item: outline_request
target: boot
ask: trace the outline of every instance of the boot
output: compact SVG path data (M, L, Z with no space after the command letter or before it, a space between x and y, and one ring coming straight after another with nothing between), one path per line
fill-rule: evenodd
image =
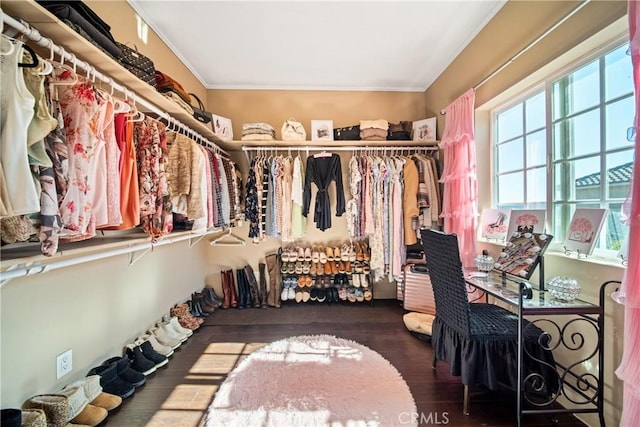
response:
M226 309L230 307L231 301L231 291L229 288L228 275L226 270L222 270L224 271L221 271L221 278L223 293L223 301L221 307L221 308Z
M236 285L234 281L234 277L232 268L227 271L227 278L228 288L230 291L231 296L230 299L230 307L234 308L237 307L238 303L238 298L236 290Z
M24 405L25 409L40 409L44 411L48 426L53 427L63 427L67 425L69 412L69 404L66 396L59 394L42 394L31 397Z
M260 301L259 286L256 280L255 274L251 266L247 264L244 269L246 278L249 286L250 292L251 297L254 308L260 308Z
M265 272L266 267L266 263L259 263L260 285L260 304L262 308L267 308L267 292Z
M247 275L244 269L240 269L240 276L243 289L244 302L243 303L245 308L251 308L253 304L253 301L251 293L251 287L248 280Z
M237 308L242 309L246 308L246 301L244 283L243 278L244 274L244 270L238 269L237 268L236 273L237 290L238 296Z
M216 295L215 290L211 287L205 286L201 292L203 294L205 301L208 304L215 307L216 308L220 308L222 304L223 300L221 299Z
M269 305L279 308L281 307L280 300L281 287L280 276L280 269L278 263L278 259L277 254L266 255L265 259L267 266L269 277L269 288L268 301Z

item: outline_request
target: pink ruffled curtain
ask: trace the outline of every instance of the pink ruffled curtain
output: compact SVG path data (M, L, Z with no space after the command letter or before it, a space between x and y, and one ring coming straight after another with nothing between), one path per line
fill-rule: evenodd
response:
M624 349L622 361L616 372L617 376L624 382L624 394L623 411L620 426L636 426L640 417L640 249L640 176L637 172L640 156L640 150L636 148L630 194L625 204L626 209L625 216L630 229L629 234L628 263L620 290L614 294L614 299L625 305L624 342ZM638 114L640 107L640 6L636 0L628 0L628 11L631 57L632 57L636 107L636 117L634 125L636 129L636 135L640 135L640 130Z
M441 179L444 184L442 217L444 218L444 232L457 234L462 263L464 267L473 267L476 255L477 197L477 182L476 159L474 131L474 114L475 92L472 88L446 108L445 125L443 135L439 146L444 152L444 168Z

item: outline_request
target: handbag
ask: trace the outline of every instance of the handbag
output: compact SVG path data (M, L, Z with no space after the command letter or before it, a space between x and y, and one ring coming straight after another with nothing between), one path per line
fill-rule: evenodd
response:
M389 128L388 133L387 140L412 140L412 121L401 121L398 123L389 123Z
M360 125L354 125L352 126L344 127L340 128L336 128L333 130L334 136L334 140L360 140Z
M118 60L124 67L141 80L156 88L157 86L156 76L154 63L147 57L138 52L137 47L132 48L122 43L116 42L122 53L122 54Z
M188 94L197 101L198 106L191 105L194 112L193 115L194 118L204 124L210 123L212 119L212 113L206 111L204 105L197 95L192 93Z
M281 128L281 134L282 140L306 140L306 131L303 125L294 118L288 118L283 124Z

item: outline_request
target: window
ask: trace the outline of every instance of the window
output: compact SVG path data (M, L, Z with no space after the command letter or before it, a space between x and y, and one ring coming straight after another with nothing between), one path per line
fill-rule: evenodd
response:
M526 96L494 110L494 132L495 198L497 207L519 209L546 209L549 226L556 242L562 242L575 208L608 208L609 212L597 245L601 255L616 255L628 233L628 228L620 222L621 206L630 189L635 137L633 122L635 114L632 73L632 65L627 43L601 53L596 57L544 82L544 86L532 91Z

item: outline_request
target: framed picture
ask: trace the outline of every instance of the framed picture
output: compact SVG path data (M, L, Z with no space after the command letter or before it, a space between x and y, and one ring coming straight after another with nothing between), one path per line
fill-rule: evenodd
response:
M413 122L413 141L429 142L431 141L436 142L436 131L437 117L432 117L434 118L425 119Z
M546 234L526 232L516 235L510 236L495 264L495 269L516 276L521 277L527 280L531 277L542 256L549 245L553 236Z
M566 250L578 252L588 255L592 253L607 214L607 209L585 208L577 208L574 213L566 234L566 238L564 244Z
M216 115L212 113L212 127L215 135L224 141L229 141L233 140L233 134L232 123L231 119Z
M333 120L311 120L311 131L312 135L311 140L314 141L333 141Z
M483 238L492 239L506 240L508 227L510 222L511 209L483 209L481 217L481 235Z
M545 229L546 212L542 209L535 209L531 210L512 210L511 213L507 235L509 238L518 234L527 232L532 233L543 233Z

